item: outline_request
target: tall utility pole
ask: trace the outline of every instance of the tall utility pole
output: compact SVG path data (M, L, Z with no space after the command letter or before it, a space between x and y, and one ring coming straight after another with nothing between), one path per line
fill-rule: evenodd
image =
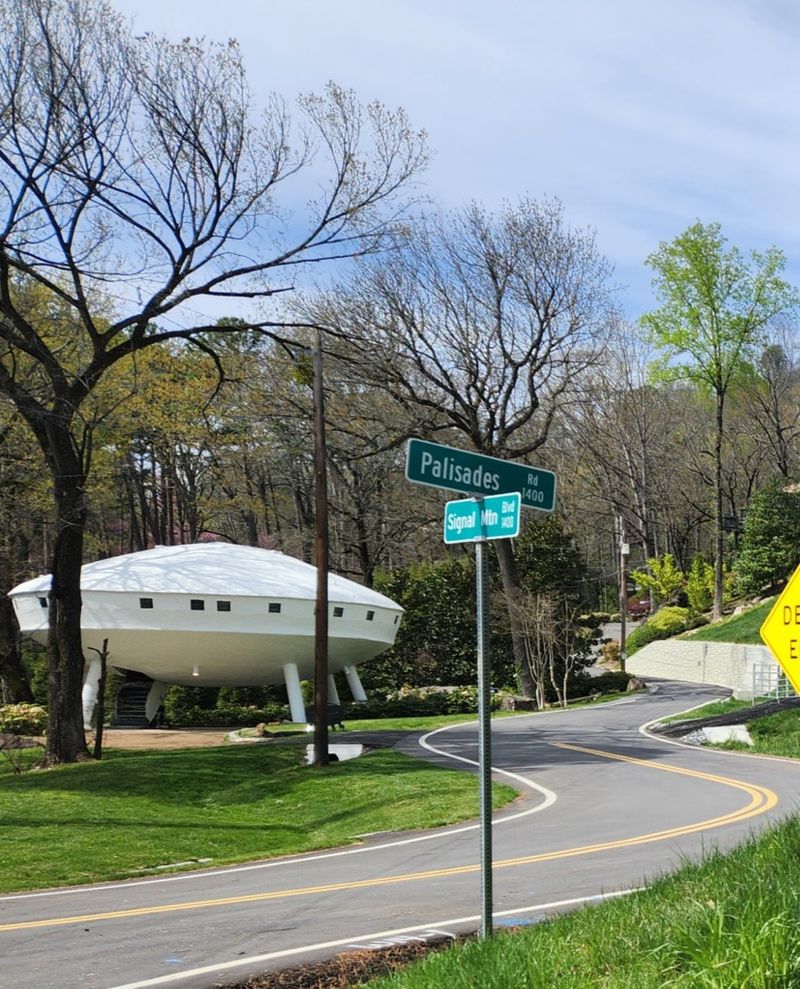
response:
M328 740L328 580L329 558L327 480L324 400L321 332L317 328L313 359L314 436L315 492L315 559L317 575L315 618L314 685L314 766L327 766L329 761Z
M627 588L627 567L630 548L625 538L625 530L623 517L619 516L619 566L620 576L619 595L621 628L620 633L620 668L623 673L626 669L626 640L628 603Z

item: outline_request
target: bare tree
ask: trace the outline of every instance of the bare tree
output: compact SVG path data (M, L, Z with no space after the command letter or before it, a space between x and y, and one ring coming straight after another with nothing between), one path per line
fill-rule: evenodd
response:
M560 202L524 200L492 216L475 203L458 214L419 220L411 236L389 257L362 266L347 283L308 304L306 314L345 336L361 351L361 371L418 419L427 419L422 433L463 442L483 454L526 460L545 443L553 420L572 398L575 381L595 363L604 346L612 310L608 264L597 250L592 233L567 227ZM495 543L506 596L512 602L519 588L512 546L507 539ZM524 640L511 608L512 638L521 687L529 696L534 688L525 659Z
M800 436L800 403L797 396L800 391L800 358L796 333L786 321L782 320L770 328L769 341L760 355L754 373L734 399L751 419L760 438L765 440L775 468L782 477L789 480L796 474L798 462L798 440Z
M235 328L217 326L188 308L210 298L263 299L293 288L299 266L369 252L381 246L403 207L398 196L425 162L424 138L410 129L404 115L374 103L363 107L353 95L331 84L325 94L300 100L301 123L296 125L278 97L256 118L237 45L185 41L175 44L148 34L139 38L105 0L0 0L0 391L13 401L36 437L52 473L57 517L50 598L48 762L57 763L87 757L79 702L83 668L80 633L80 572L87 507L85 489L92 451L91 423L81 412L97 384L125 355L179 337L209 351L208 332L235 332ZM33 282L71 312L70 338L54 337L47 319L30 319L18 302L20 287ZM306 213L293 218L278 198L286 184L285 202L307 201Z

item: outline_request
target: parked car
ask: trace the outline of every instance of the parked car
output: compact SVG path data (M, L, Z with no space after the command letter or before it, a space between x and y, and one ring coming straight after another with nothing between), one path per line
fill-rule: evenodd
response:
M640 619L647 618L650 613L650 606L649 602L645 600L631 603L628 606L628 614L631 619Z

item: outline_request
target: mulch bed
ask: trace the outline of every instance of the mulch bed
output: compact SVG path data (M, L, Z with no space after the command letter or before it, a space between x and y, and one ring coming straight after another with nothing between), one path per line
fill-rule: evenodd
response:
M291 968L269 972L243 982L218 984L216 989L351 989L378 977L389 975L434 951L450 946L454 943L452 938L443 936L422 941L416 941L379 949L344 952L326 961L299 965Z

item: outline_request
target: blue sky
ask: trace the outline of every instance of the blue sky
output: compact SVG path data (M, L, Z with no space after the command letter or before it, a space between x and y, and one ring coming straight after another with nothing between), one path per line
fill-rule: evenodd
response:
M790 280L800 285L800 231L797 192L800 159L800 4L788 0L497 0L261 0L112 0L117 9L134 18L135 28L180 37L239 38L257 98L276 90L288 99L307 91L320 90L330 78L362 97L405 107L414 126L426 129L435 157L424 179L428 195L450 209L474 199L492 208L523 195L560 197L573 224L595 227L599 246L613 263L624 309L632 319L655 304L644 257L697 219L720 222L729 241L745 250L776 244L786 253Z

